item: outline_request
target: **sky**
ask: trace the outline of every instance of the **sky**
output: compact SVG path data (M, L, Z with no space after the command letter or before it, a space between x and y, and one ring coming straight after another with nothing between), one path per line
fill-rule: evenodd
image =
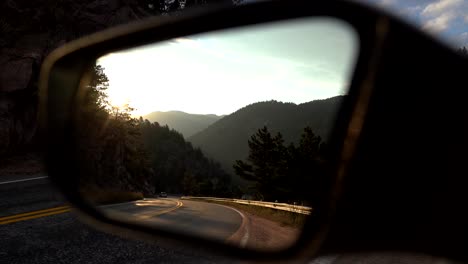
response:
M303 103L318 99L323 99L346 93L359 47L357 37L352 28L340 21L322 18L307 18L230 30L183 37L138 48L109 54L99 59L97 63L101 65L109 79L108 95L111 103L115 106L120 106L126 103L135 108L134 116L144 115L154 111L169 111L176 110L194 114L211 114L224 115L232 113L245 106L260 101L275 100L284 102Z
M433 35L456 48L464 46L468 46L468 0L355 0L355 1L368 3L379 7L389 11L414 24L421 29Z

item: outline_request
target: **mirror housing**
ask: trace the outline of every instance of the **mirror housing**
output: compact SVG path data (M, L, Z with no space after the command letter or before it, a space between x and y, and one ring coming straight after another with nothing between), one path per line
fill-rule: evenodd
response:
M468 218L458 207L467 197L460 195L448 196L445 204L454 210L444 214L460 218L455 228L439 217L427 224L424 228L436 228L440 223L449 224L451 233L435 232L434 236L424 235L423 229L419 229L415 219L423 220L434 216L411 210L405 203L412 200L411 192L423 178L419 176L408 181L401 177L415 171L411 170L395 178L372 178L378 166L389 166L377 158L383 150L375 149L379 145L395 155L394 145L378 143L382 136L388 136L388 125L382 122L384 117L395 122L401 117L414 134L421 128L426 128L429 121L422 111L414 111L410 102L419 96L421 90L404 90L410 85L422 85L429 88L420 106L430 107L430 102L434 102L436 88L449 78L449 83L455 86L464 80L461 68L466 69L467 61L448 48L411 27L386 14L352 2L328 1L285 0L250 4L232 8L220 6L204 10L197 10L174 17L155 18L107 30L72 42L51 53L44 63L40 75L40 110L41 128L46 138L48 172L51 179L63 192L84 219L110 232L125 233L131 232L135 237L178 243L209 250L214 249L242 258L262 260L283 260L294 257L310 258L314 253L329 254L348 251L379 250L413 251L458 258L466 260L467 228L462 226ZM86 72L95 60L106 53L193 34L274 21L311 16L327 16L342 20L354 27L360 38L360 51L348 96L341 108L332 135L331 152L335 154L333 162L336 172L330 197L306 223L299 239L295 245L282 251L266 252L238 248L220 243L162 229L156 230L139 225L108 218L82 199L78 189L79 169L73 143L75 127L73 122L76 111L76 92L86 77ZM464 160L462 151L467 145L466 137L459 146L450 145L455 161L444 161L436 170L428 171L428 185L422 194L429 199L434 196L431 188L438 183L438 174L451 166L453 176L444 181L449 186L460 181L455 176ZM460 138L467 134L467 126L461 123L467 112L462 107L461 98L466 98L466 92L449 88L457 97L452 99L458 104L449 103L447 96L443 97L441 113L452 113L448 127L457 131L456 136ZM398 222L398 228L390 228L388 232L375 232L391 225L386 211L377 210L377 216L371 212L380 203L391 206L389 197L382 196L402 187L403 182L410 183L393 207L397 210L391 219ZM403 90L407 97L393 116L386 109L393 99L398 102ZM422 163L424 155L419 155L414 165L404 159L394 167L402 168L403 164L411 166ZM429 54L438 59L443 65L431 64L427 58ZM440 143L436 149L442 153L447 146ZM401 219L402 214L411 215L410 220L406 222ZM412 125L410 117L421 120L420 124ZM404 87L389 87L404 82ZM405 116L405 110L415 114ZM393 142L403 137L395 137ZM438 195L445 194L442 190Z

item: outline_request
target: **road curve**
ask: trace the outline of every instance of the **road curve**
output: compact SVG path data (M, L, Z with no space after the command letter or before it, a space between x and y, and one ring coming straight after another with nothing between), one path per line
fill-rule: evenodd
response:
M149 243L103 233L83 224L70 212L61 213L0 225L0 263L25 263L29 264L54 263L97 263L101 264L126 263L243 263L234 258L218 256L214 254L210 255L195 251L188 248L176 247L157 242ZM46 210L64 205L65 201L57 190L50 185L47 178L31 179L43 176L6 177L0 174L2 182L11 182L0 185L0 217L4 217L36 211ZM148 218L154 222L171 220L180 227L193 232L202 231L206 234L212 234L221 239L225 238L239 226L239 217L236 221L235 211L212 204L205 204L184 200L182 207ZM387 252L388 253L377 253L331 256L311 260L310 264L339 264L346 263L379 264L396 263L407 264L456 263L447 260L426 256ZM160 205L159 209L153 207L150 211L156 214L178 205L170 201L167 205ZM123 211L131 211L133 206L120 204L116 207L128 207ZM140 212L142 205L133 212Z
M4 224L0 224L0 263L40 264L45 263L97 263L101 264L114 263L138 263L142 264L151 263L231 263L237 261L230 258L222 257L218 255L208 255L189 248L176 247L155 241L148 243L101 232L80 222L72 212L52 213L67 205L63 197L50 183L48 178L43 175L32 175L18 176L0 175L0 194L0 219L14 217L14 221ZM35 217L29 217L31 213Z
M111 217L118 217L154 226L172 230L211 238L223 241L227 241L232 236L242 228L245 217L238 210L225 206L211 203L174 199L176 198L165 198L153 199L152 198L132 202L110 205L102 207L102 210Z

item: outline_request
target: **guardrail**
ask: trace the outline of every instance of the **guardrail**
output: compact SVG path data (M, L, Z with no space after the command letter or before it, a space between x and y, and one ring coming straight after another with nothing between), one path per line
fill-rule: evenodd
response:
M285 203L279 203L269 202L257 201L238 199L223 198L211 197L200 197L184 196L180 199L191 200L201 200L210 201L229 202L234 203L251 205L271 208L273 209L287 211L302 214L310 215L312 208L310 207L297 205L293 205Z

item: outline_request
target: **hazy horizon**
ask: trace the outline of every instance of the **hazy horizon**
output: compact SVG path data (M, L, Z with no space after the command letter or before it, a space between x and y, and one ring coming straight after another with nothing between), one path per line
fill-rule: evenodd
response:
M96 62L103 67L109 79L108 93L110 102L116 107L126 103L135 108L134 116L143 116L156 111L179 111L194 114L228 115L252 103L273 100L298 104L346 94L358 49L357 36L350 26L334 19L326 18L305 18L178 38L163 42L105 55Z
M299 104L291 102L286 102L278 100L270 99L272 100L267 100L256 102L251 103L240 108L230 113L224 114L215 114L211 113L203 114L191 113L179 110L166 110L168 111L155 110L145 114L136 116L135 115L133 116L138 117L142 116L143 117L156 112L165 113L174 112L178 112L193 115L214 115L219 117L226 116L227 116L236 112L241 109L250 105L265 102L276 101L280 103L289 103L297 105L308 103L319 100L325 100L338 96L342 96L340 95L330 97L321 99L317 99L302 103Z
M153 111L152 111L148 113L143 115L143 116L153 113L158 112L162 113L177 112L188 114L199 115L209 115L222 116L224 115L219 115L210 113L204 114L199 114L189 113L184 111L176 110L169 110L165 111L155 110Z

